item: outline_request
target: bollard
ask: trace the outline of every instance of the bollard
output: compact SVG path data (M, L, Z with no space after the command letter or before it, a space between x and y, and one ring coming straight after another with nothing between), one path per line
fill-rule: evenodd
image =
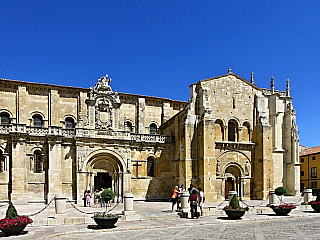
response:
M189 212L189 208L190 204L188 202L190 194L187 192L183 192L181 195L180 199L181 201L181 209L182 207L181 211L184 212Z
M66 208L66 197L65 197L62 195L55 195L55 218L66 218L66 212L65 214Z
M270 190L269 193L269 204L267 205L272 205L277 204L277 197L275 193L275 190Z
M134 198L133 194L129 193L127 194L125 194L124 197L124 211L127 212L133 211L133 198Z
M237 195L237 191L229 191L228 193L228 197L229 205L230 205L231 200L235 194L236 195Z
M122 212L124 216L122 217L124 220L125 221L140 221L140 215L135 214L135 212L133 210L133 203L134 195L130 193L128 193L123 196L124 200L124 211Z
M308 202L312 201L312 189L305 189L303 192L304 202L301 204L305 205L308 205Z

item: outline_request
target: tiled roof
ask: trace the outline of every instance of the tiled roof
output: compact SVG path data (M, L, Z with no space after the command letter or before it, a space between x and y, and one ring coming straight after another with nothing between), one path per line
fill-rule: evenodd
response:
M301 152L300 153L299 155L301 156L299 157L313 154L320 153L320 146L316 146L318 147L314 147L308 148L306 149Z

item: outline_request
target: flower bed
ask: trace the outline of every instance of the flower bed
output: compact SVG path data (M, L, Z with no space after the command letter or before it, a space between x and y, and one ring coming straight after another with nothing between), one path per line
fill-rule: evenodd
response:
M240 207L234 208L230 205L228 206L226 206L222 209L225 210L243 210L247 211L250 209L247 207Z
M27 216L18 216L17 218L13 219L7 218L9 217L0 220L0 230L2 230L13 227L14 226L20 226L30 224L34 221Z
M296 207L295 205L289 204L283 204L279 205L270 205L270 208L275 209L295 209Z
M112 214L107 214L104 212L96 212L95 214L94 212L94 217L99 218L114 218L118 217L118 215Z

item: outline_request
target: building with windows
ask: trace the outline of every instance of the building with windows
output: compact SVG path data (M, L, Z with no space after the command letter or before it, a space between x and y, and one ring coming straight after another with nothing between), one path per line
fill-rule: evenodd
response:
M300 182L300 187L301 191L304 189L313 189L313 193L314 191L320 188L320 175L317 174L318 168L320 171L320 146L316 147L307 148L300 152L301 173Z
M264 199L270 190L285 185L291 194L299 193L300 175L300 165L298 157L299 140L296 122L296 115L290 94L289 80L285 92L275 90L273 77L270 89L262 89L255 85L253 76L247 81L229 70L228 74L199 81L190 86L191 96L190 101L186 102L162 98L123 93L111 90L109 75L100 78L93 88L79 88L0 79L0 157L1 161L0 178L1 201L11 200L16 203L49 202L54 195L62 194L75 201L81 201L85 189L112 188L116 194L116 201L120 200L125 193L133 193L136 199L169 198L173 185L192 184L203 189L206 194L207 201L217 201L225 198L230 190L236 190L243 199Z

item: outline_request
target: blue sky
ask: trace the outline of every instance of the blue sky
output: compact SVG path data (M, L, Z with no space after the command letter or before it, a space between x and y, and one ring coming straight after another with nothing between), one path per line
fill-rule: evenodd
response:
M319 1L158 1L124 1L120 0L98 1L63 1L59 0L51 1L14 1L2 0L0 7L0 78L82 87L94 86L98 78L108 73L112 80L111 85L113 89L122 92L155 96L187 101L190 93L189 85L200 80L224 74L230 66L233 72L246 79L250 79L250 72L254 71L256 85L263 88L270 88L270 77L274 75L275 89L285 91L286 79L290 79L291 93L296 110L301 144L310 147L320 145L320 127L318 91L319 87L320 37L319 24L320 20Z

